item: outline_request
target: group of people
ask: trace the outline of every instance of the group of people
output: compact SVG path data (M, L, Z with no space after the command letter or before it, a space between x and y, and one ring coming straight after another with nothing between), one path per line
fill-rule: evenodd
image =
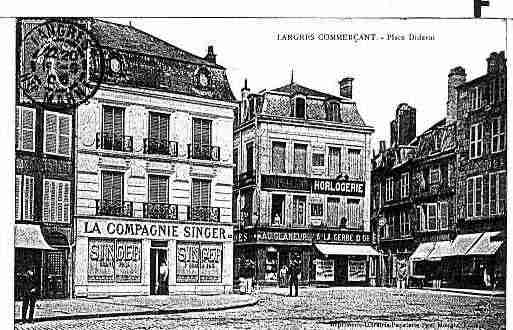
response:
M288 265L284 264L280 270L280 287L285 287L289 286L289 296L293 296L293 288L295 288L295 296L299 295L298 294L298 286L300 270L300 266L298 262L293 260Z

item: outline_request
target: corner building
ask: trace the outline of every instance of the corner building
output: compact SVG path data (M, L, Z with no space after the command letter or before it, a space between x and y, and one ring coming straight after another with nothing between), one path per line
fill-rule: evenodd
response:
M235 182L234 197L234 218L237 223L235 238L235 260L248 259L255 263L257 281L267 285L277 285L280 280L280 269L294 259L300 263L300 283L307 284L347 285L373 283L375 274L375 258L378 254L371 246L369 215L370 185L370 145L373 128L367 125L358 113L356 104L352 99L352 78L345 78L340 83L340 96L335 96L308 88L294 82L275 89L252 94L246 84L242 91L241 107L235 118L234 137Z
M232 136L233 114L237 107L223 67L217 64L212 46L204 58L191 54L133 27L94 20L88 25L103 49L91 49L90 68L92 81L101 79L100 89L88 103L80 106L77 113L77 168L75 272L75 296L141 295L174 293L231 292L232 286L233 229L231 222L232 172ZM103 52L105 70L102 78L99 51Z

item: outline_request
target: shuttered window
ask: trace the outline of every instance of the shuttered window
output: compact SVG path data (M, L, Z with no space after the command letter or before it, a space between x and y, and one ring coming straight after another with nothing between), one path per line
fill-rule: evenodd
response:
M102 131L104 135L116 139L121 139L124 134L124 109L119 107L109 106L103 106L103 129Z
M24 178L20 175L16 175L15 178L15 220L17 221L21 220L21 211L22 191L22 178Z
M16 107L16 118L15 122L16 130L16 142L15 140L16 149L27 151L35 151L35 109L28 108Z
M193 144L201 146L211 146L211 121L209 120L194 118L193 121Z
M328 163L328 174L330 177L337 176L340 174L340 160L341 152L340 148L330 147L329 146Z
M359 229L363 224L363 216L362 211L361 204L359 199L348 199L347 202L347 226L348 228Z
M102 172L102 199L106 201L112 201L123 202L123 174L118 172Z
M192 208L201 207L210 207L210 181L206 180L196 179L192 179Z
M158 140L163 141L168 141L169 137L169 115L166 114L150 112L149 129L149 138Z
M23 176L23 189L22 193L23 199L23 220L33 220L33 215L34 193L34 178L30 176Z
M331 227L335 227L338 226L339 210L339 199L337 198L328 198L327 201L327 226Z
M349 174L351 178L355 179L359 179L362 178L361 160L360 153L360 149L348 149Z
M274 173L285 173L285 156L286 144L283 142L273 142L272 145L272 169Z
M307 145L301 144L294 144L294 166L293 173L298 174L306 174L307 154Z
M71 152L71 115L62 114L53 112L45 112L44 149L45 153L61 155L66 156L70 156Z
M70 220L70 187L71 183L68 181L52 180L44 179L43 204L43 221L48 222L64 222L68 223Z
M159 176L151 175L148 177L149 183L149 203L161 203L168 204L169 199L168 196L168 187L169 178L166 176Z

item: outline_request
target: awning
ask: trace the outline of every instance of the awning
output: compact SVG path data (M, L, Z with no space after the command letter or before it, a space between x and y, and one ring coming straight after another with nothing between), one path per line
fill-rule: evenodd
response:
M426 243L421 243L410 257L410 259L414 261L425 260L429 254L433 251L435 244L434 242L424 242Z
M428 255L427 259L433 261L439 261L443 257L451 256L452 254L451 241L436 241L435 244L434 248L430 254Z
M380 255L375 249L370 246L362 245L353 245L331 244L315 244L316 248L323 254L327 256L330 255L343 255L374 256L378 256Z
M478 240L482 234L483 233L474 233L470 234L463 234L457 235L452 244L452 256L464 256L469 250Z
M500 231L496 232L486 232L482 235L477 243L468 251L466 255L494 255L503 243L502 239L497 241L496 236L502 235Z
M42 250L54 250L54 248L50 247L42 235L41 230L39 225L25 224L15 224L15 248L39 249Z

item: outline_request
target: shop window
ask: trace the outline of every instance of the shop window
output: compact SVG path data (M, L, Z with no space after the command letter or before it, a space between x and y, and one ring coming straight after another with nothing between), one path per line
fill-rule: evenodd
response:
M306 197L304 196L294 196L293 199L293 224L299 226L304 226L306 223Z
M467 179L467 217L471 218L472 217L478 217L482 215L482 176L472 177Z
M505 123L502 117L492 118L492 153L494 153L502 151L505 149Z
M500 172L492 173L489 176L489 211L490 215L494 215L505 214L506 208L506 174L505 170Z
M278 270L278 258L277 251L272 248L267 251L266 250L265 271L265 280L268 281L275 281L277 280Z
M362 204L359 199L347 199L347 228L358 229L362 229L363 227L363 215Z
M285 158L286 144L283 142L273 142L272 145L272 169L274 173L285 173Z
M284 209L285 199L285 195L281 195L273 194L272 197L271 218L271 223L274 225L284 225L285 223Z
M311 206L311 216L314 217L322 217L323 215L323 204L321 203L312 203Z
M340 167L341 157L341 149L336 147L329 147L328 160L328 175L331 177L335 177L339 175L341 171L341 165Z
M70 187L71 183L68 181L51 180L45 179L44 184L43 211L43 221L48 222L61 222L70 223Z
M328 227L338 227L339 213L339 199L337 198L328 198L327 201L327 223L326 223Z
M470 159L478 158L481 157L482 153L483 135L482 123L477 123L479 124L472 125L470 128Z
M324 167L324 154L320 153L313 153L312 156L312 166L315 167Z
M296 174L306 174L306 167L307 149L307 145L301 144L294 144L294 162L293 173Z
M35 122L36 116L35 109L29 108L16 107L16 116L15 120L16 132L15 142L17 150L31 151L35 151Z
M65 156L70 156L71 152L71 115L67 115L48 111L45 114L44 145L44 152L51 154Z
M349 176L354 179L359 179L363 177L362 173L361 162L361 155L360 149L348 149L348 160L349 172Z

